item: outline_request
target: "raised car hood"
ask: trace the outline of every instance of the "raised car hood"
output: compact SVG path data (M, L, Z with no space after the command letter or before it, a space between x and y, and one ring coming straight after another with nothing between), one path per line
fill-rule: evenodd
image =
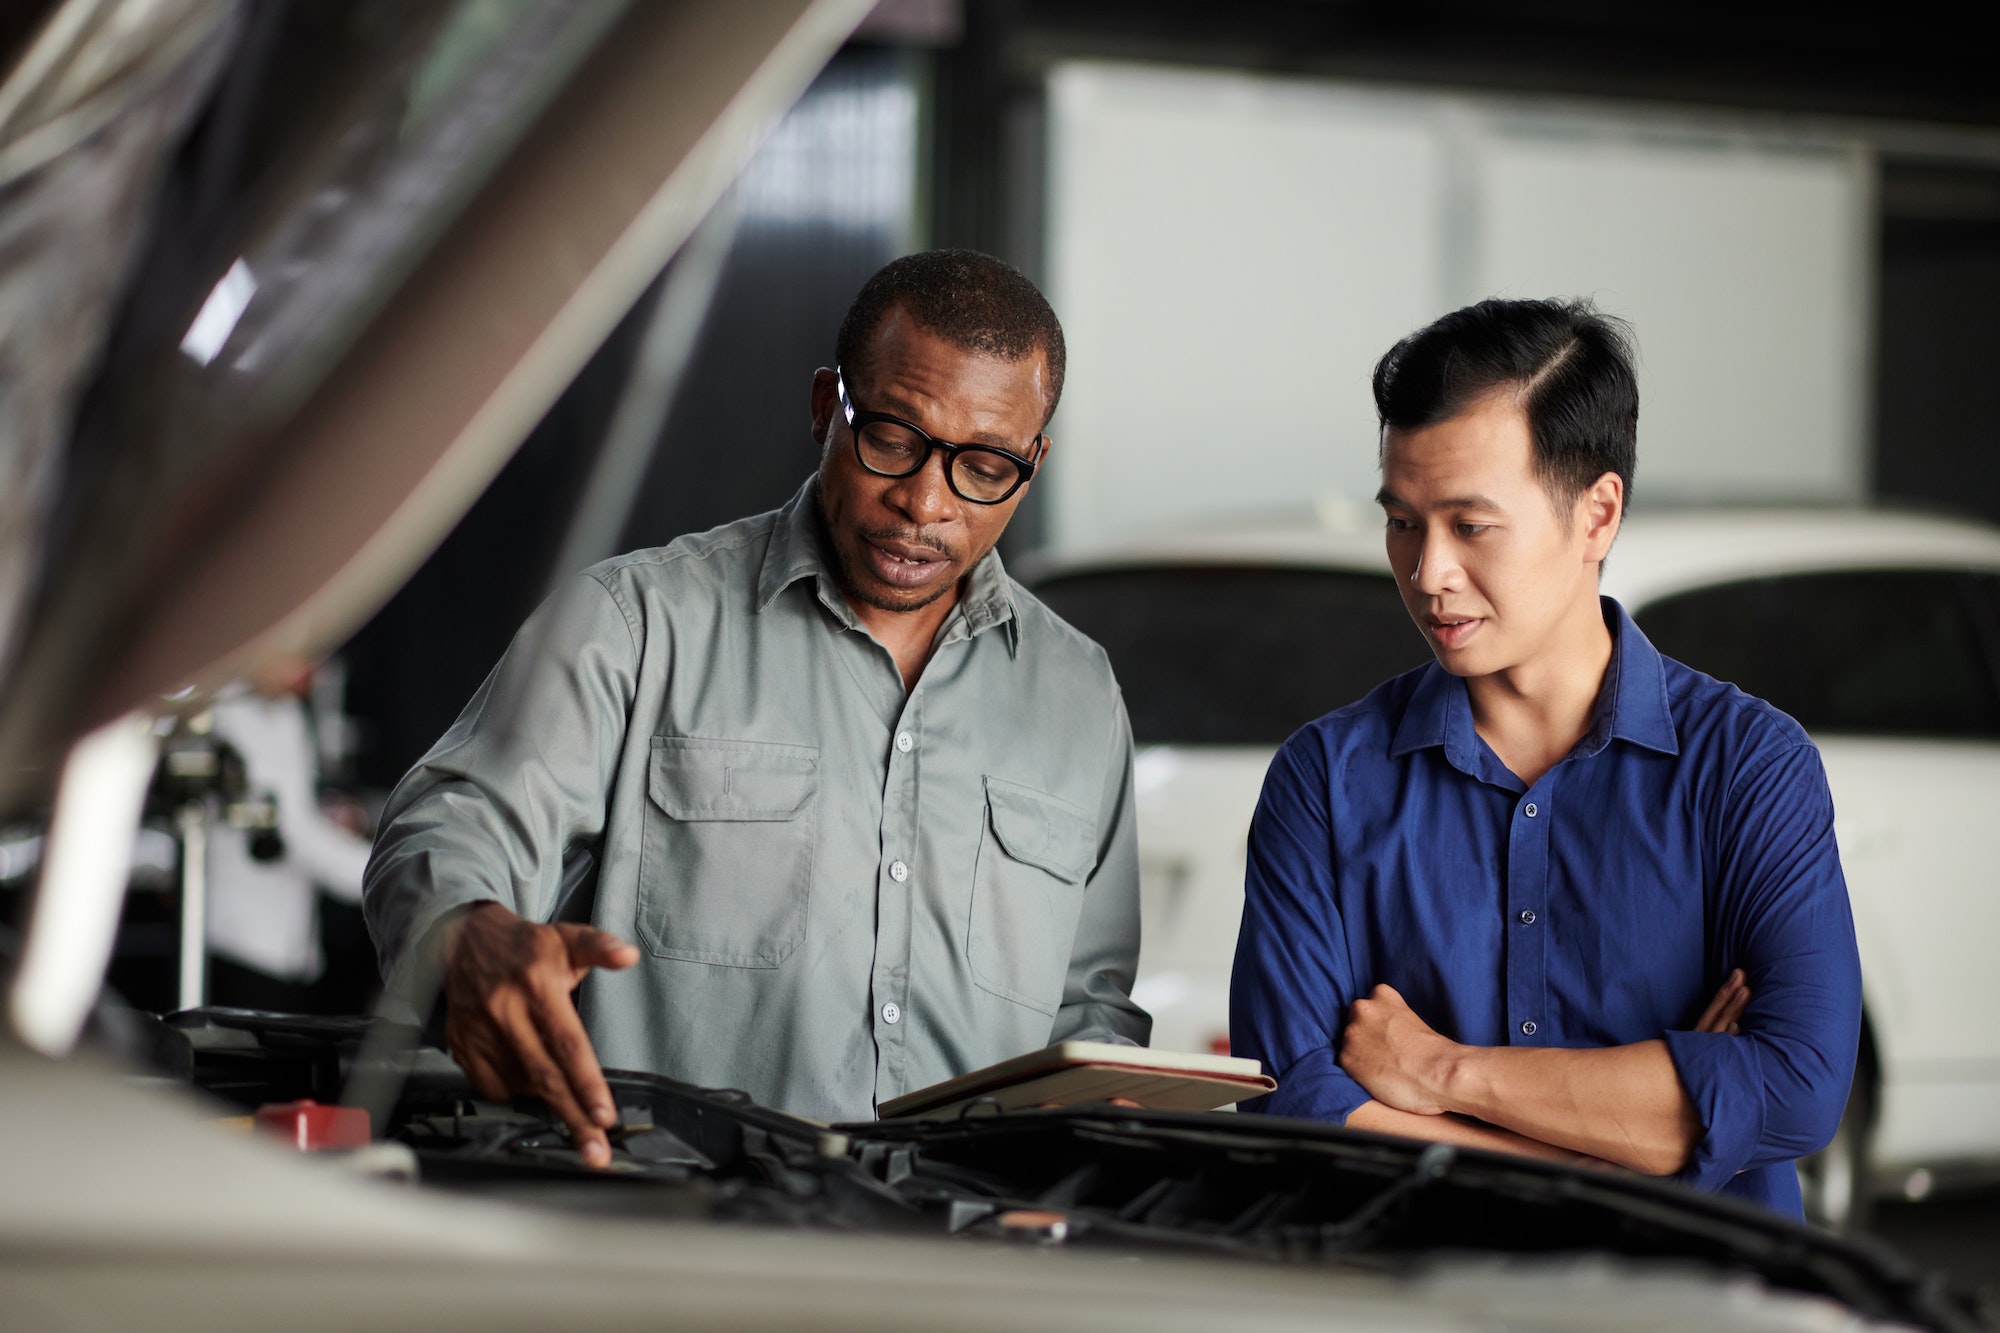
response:
M6 569L18 578L0 599L0 815L45 797L67 745L104 720L193 685L190 700L277 657L315 657L336 646L400 584L456 520L695 226L775 122L870 7L869 0L520 0L451 5L440 0L268 6L222 0L68 0L0 94L1 225L21 221L30 185L48 214L0 250L0 293L20 297L25 274L58 274L9 307L16 343L44 341L49 358L18 371L0 364L0 390L37 393L40 433L0 452ZM19 337L66 320L68 339ZM89 262L56 263L65 245Z

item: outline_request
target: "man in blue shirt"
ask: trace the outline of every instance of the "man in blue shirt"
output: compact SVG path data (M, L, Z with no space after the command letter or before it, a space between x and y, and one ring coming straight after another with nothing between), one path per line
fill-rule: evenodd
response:
M1406 604L1437 659L1295 733L1273 761L1251 829L1243 920L1232 986L1232 1042L1278 1077L1280 1090L1246 1109L1331 1120L1360 1128L1546 1157L1601 1162L1802 1212L1793 1162L1830 1140L1852 1080L1861 1012L1859 967L1822 762L1801 727L1771 706L1660 655L1597 582L1623 515L1635 459L1637 388L1619 327L1583 303L1494 300L1451 314L1397 344L1375 368L1388 553Z

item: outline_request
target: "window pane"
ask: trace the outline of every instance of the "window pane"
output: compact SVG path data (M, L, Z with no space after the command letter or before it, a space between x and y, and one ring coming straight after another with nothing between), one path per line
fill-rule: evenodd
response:
M1683 594L1646 607L1636 619L1661 652L1767 700L1813 730L1941 736L2000 735L2000 708L1972 616L1970 577L1953 571L1882 571L1811 574L1753 580Z
M1121 570L1058 577L1040 582L1035 591L1062 617L1104 646L1116 670L1139 743L1268 745L1279 743L1304 723L1359 698L1384 680L1431 659L1388 576L1311 570L1222 567Z

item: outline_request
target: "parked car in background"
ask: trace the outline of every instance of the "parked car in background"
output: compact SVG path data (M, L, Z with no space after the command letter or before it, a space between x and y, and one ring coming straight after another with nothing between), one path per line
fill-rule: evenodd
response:
M1854 1091L1836 1142L1803 1168L1810 1212L1830 1225L1857 1226L1871 1195L1893 1189L1917 1198L1939 1184L2000 1172L2000 973L1990 954L2000 930L2000 883L1985 839L2000 802L2000 530L1933 517L1855 510L1719 510L1633 517L1604 569L1604 592L1621 600L1661 652L1768 700L1801 721L1820 745L1829 777L1864 971L1865 1025ZM1268 761L1291 731L1430 657L1392 585L1379 529L1335 511L1331 521L1225 529L1045 559L1029 571L1038 595L1108 650L1125 693L1136 736L1145 929L1138 996L1156 1015L1155 1043L1175 1049L1226 1049L1228 981L1240 913L1247 829Z

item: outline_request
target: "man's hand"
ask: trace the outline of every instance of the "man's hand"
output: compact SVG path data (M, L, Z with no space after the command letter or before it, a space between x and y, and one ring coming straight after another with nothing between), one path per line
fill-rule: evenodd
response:
M1694 1028L1697 1032L1738 1034L1740 1021L1751 997L1744 971L1739 968L1732 971L1704 1011Z
M1341 1068L1363 1086L1375 1100L1395 1109L1422 1115L1438 1115L1452 1109L1441 1100L1441 1091L1460 1045L1438 1034L1419 1018L1395 988L1378 984L1367 997L1353 1002L1342 1035L1337 1059Z
M616 1124L617 1110L570 995L592 968L624 969L639 961L638 949L606 933L578 924L541 925L526 921L498 903L475 904L444 924L439 938L448 1013L445 1034L448 1047L481 1097L501 1102L518 1093L539 1096L564 1121L584 1162L597 1168L610 1164L610 1147L604 1130Z

